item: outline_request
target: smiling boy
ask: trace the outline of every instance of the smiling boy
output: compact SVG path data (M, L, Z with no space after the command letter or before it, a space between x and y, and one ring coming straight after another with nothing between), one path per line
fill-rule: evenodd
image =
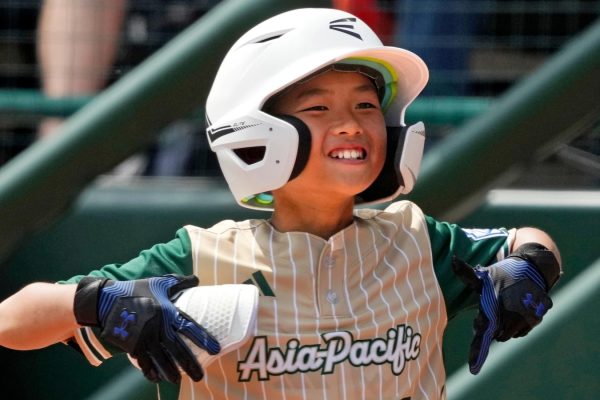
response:
M0 345L27 350L66 340L76 344L91 362L97 365L117 351L124 351L137 360L146 377L153 381L166 380L180 384L180 398L264 398L305 399L320 398L437 399L446 398L442 340L448 318L465 308L480 305L468 363L475 374L482 367L491 341L523 336L538 323L552 304L547 294L561 273L559 252L549 235L535 228L466 229L428 217L416 205L405 200L392 203L384 210L355 206L389 201L412 189L419 169L424 137L423 125L405 126L404 111L427 83L427 68L419 57L403 49L384 47L369 27L349 13L328 9L302 9L280 14L256 26L238 40L223 61L207 101L208 137L236 201L242 206L273 211L270 219L223 221L210 228L187 226L179 230L175 239L147 250L126 264L105 266L86 277L74 277L58 285L35 282L0 304ZM202 285L254 284L261 290L256 327L250 340L201 369L177 335L182 333L213 355L220 351L214 336L173 307L171 296L198 282ZM136 318L147 321L123 337ZM186 374L180 379L178 364Z
M354 205L354 196L366 190L380 173L383 167L386 151L386 128L375 86L367 77L359 73L338 72L331 70L317 76L304 83L295 86L279 97L272 110L276 115L291 115L303 121L311 132L311 147L308 163L299 176L280 188L273 191L276 206L271 221L275 228L283 232L292 231L309 232L326 239L351 224Z

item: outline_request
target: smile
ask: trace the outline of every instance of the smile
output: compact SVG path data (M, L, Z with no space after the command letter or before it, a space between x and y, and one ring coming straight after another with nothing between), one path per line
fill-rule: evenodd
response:
M360 148L356 149L339 149L333 150L329 153L329 157L338 159L361 160L365 158L365 150Z

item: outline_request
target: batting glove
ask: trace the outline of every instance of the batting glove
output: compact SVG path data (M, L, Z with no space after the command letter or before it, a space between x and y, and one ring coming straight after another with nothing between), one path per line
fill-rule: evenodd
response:
M80 325L100 328L102 339L134 357L146 378L153 382L163 380L178 384L181 378L179 367L196 382L203 378L203 370L190 349L179 335L179 332L210 354L217 354L220 350L219 342L202 327L176 308L170 299L178 292L198 285L198 277L192 276L165 275L146 279L122 281L91 277L85 277L79 283L76 291L74 303L74 313L77 321Z
M469 288L480 295L479 311L473 323L474 334L469 353L469 370L474 375L479 373L488 355L491 343L494 339L502 342L514 337L525 336L534 327L541 322L544 315L553 305L548 293L558 280L561 270L554 254L543 246L535 243L528 243L521 246L505 259L487 267L478 266L474 268L465 262L455 257L453 261L453 271Z

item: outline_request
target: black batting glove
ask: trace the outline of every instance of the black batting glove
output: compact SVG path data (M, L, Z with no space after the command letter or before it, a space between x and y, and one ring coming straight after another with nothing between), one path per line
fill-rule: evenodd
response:
M127 281L116 281L102 278L86 277L79 282L74 300L74 311L77 322L83 326L91 326L100 328L102 339L129 354L136 359L145 377L154 383L163 380L178 384L181 378L179 367L196 382L203 378L203 370L191 351L178 334L184 335L212 355L216 354L221 350L217 340L201 326L177 309L170 299L181 290L198 286L198 277L192 276L165 275L160 277Z
M541 322L544 315L553 305L548 293L557 281L561 273L558 262L552 252L538 244L528 243L521 246L513 253L505 259L487 267L478 266L474 268L465 262L455 257L453 261L453 269L456 275L472 290L480 295L479 311L473 323L474 336L469 350L469 369L472 374L479 373L488 355L492 340L505 341L511 338L525 336L530 330Z

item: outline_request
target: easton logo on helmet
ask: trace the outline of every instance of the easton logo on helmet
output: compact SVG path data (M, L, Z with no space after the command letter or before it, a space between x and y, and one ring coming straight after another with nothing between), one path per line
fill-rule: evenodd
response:
M329 28L352 36L362 40L362 38L359 33L352 31L355 29L353 24L343 24L343 22L348 22L355 23L357 18L342 18L344 19L339 19L329 22Z
M256 126L261 124L248 124L244 121L236 122L232 124L225 125L218 127L210 127L210 121L207 116L207 123L209 126L207 129L207 134L211 142L211 143L219 138L231 133L238 131Z

